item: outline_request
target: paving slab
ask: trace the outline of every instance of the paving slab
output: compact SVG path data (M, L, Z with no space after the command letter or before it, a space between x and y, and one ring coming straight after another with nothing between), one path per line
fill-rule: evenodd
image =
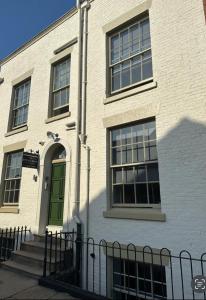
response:
M60 292L55 291L55 290L40 286L37 280L21 274L13 273L12 271L6 270L0 268L0 299L43 299L41 300L48 299L52 299L73 300L78 299L66 293Z
M29 288L37 284L37 280L30 278L25 277L17 274L0 268L0 299L3 299L9 297L14 294L16 294L16 293Z

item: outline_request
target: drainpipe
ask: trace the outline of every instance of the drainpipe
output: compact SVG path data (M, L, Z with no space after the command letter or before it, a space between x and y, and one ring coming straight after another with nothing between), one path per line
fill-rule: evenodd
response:
M73 218L76 223L77 227L77 238L82 232L82 223L80 217L80 175L81 167L80 169L81 161L81 146L82 144L87 151L87 184L86 217L86 227L85 225L86 233L86 237L88 237L89 231L89 184L90 162L90 148L86 144L86 94L87 65L87 39L88 17L88 10L90 6L89 0L83 1L77 0L77 7L79 11L79 46L78 79L78 94L77 113L76 136L76 148L75 187L75 191L74 189L75 196L73 214ZM79 265L77 260L77 269ZM87 272L87 266L86 268L86 274Z
M89 201L90 195L89 191L90 193L89 187L90 189L90 152L91 150L89 146L85 145L84 148L86 149L87 155L87 165L86 169L87 173L86 182L86 222L85 235L87 239L89 236Z
M77 108L77 112L76 133L76 149L75 174L74 195L75 195L73 212L72 214L74 219L77 224L81 224L81 221L79 216L80 202L79 193L80 195L80 162L81 146L80 142L81 126L81 111L82 93L81 89L82 75L82 27L83 23L82 16L82 10L81 6L80 1L77 0L77 7L79 10L79 50L78 71L78 93Z
M82 65L83 63L82 87L82 111L81 138L82 143L85 144L86 142L86 102L87 82L87 53L88 33L88 11L90 7L90 4L88 0L87 0L83 6L84 8L84 18L83 37L83 58Z
M77 224L81 224L79 213L80 209L80 175L81 153L81 144L85 145L86 141L86 97L86 88L87 82L86 84L87 74L87 39L88 17L88 10L90 7L89 0L83 1L77 0L77 7L79 10L79 60L78 65L79 63L78 86L78 92L77 115L76 138L76 153L75 184L75 195L73 215L74 220Z

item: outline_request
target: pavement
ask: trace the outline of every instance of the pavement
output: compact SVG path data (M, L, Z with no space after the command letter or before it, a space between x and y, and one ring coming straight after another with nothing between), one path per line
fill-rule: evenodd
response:
M47 299L78 300L78 299L66 293L58 292L52 289L51 289L38 285L38 280L28 277L24 275L18 274L8 270L2 269L0 267L0 299Z

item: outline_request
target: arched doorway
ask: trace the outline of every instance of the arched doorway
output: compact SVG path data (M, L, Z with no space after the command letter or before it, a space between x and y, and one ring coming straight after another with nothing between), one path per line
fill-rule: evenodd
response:
M48 219L48 225L57 226L62 226L63 224L64 199L65 186L66 168L66 151L64 147L60 144L56 144L56 147L53 149L51 157L51 172L50 187L49 196Z

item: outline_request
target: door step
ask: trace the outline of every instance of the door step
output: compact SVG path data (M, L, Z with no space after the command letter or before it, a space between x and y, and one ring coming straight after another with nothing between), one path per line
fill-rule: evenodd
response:
M6 261L1 264L1 268L11 271L15 273L24 275L28 276L32 278L38 279L42 276L43 272L42 269L36 268L33 267L35 266L30 266L21 264L11 260L7 260L9 261Z
M23 242L21 245L21 249L13 252L11 256L10 260L1 263L1 268L5 268L17 273L21 273L29 276L35 278L40 278L43 274L44 261L45 249L45 236L40 236L34 235L34 240L30 241ZM49 266L51 266L46 270L50 273L55 271L59 266L63 260L64 256L64 241L57 241L56 246L52 240L52 244L48 238L47 257L48 261L50 262Z

